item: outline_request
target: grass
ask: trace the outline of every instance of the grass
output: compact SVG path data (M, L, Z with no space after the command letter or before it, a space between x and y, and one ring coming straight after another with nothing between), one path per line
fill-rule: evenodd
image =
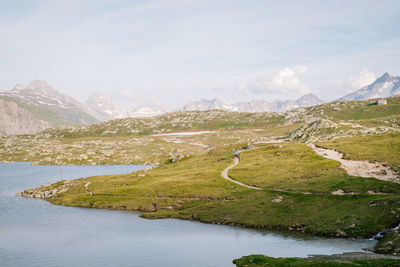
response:
M147 131L145 135L127 136L98 137L64 138L39 138L30 135L6 138L0 138L0 161L30 161L40 165L59 164L77 165L88 164L160 164L177 156L196 155L207 152L208 150L228 144L254 142L268 140L272 136L281 136L299 125L292 125L240 130L234 132L225 130L217 131L209 134L185 136L151 136Z
M350 176L340 167L340 163L336 161L324 158L313 152L311 148L304 144L296 143L282 143L280 144L273 144L241 153L241 163L230 172L230 177L246 184L254 185L259 187L273 189L281 189L293 191L320 193L329 193L341 189L347 192L351 192L359 194L365 194L370 190L377 192L381 192L394 194L400 194L400 184L394 184L390 182L384 182L374 179L368 179ZM375 153L381 155L391 155L391 151L387 151L383 148L380 153ZM368 144L361 140L359 144Z
M381 259L359 260L350 260L343 262L331 260L326 260L305 258L275 258L262 255L251 255L249 256L245 256L239 259L235 259L233 262L236 266L241 267L254 267L261 266L282 267L313 266L318 267L316 266L349 267L374 266L383 267L396 266L400 266L400 259Z
M194 155L174 163L166 163L151 170L121 175L112 175L92 177L73 181L70 190L50 200L53 204L87 207L115 209L136 210L143 211L142 216L148 218L179 218L214 223L242 225L247 227L290 230L310 233L326 236L337 236L368 237L383 229L395 225L399 220L399 212L400 198L398 194L382 195L371 195L367 194L338 196L325 193L332 189L327 187L336 181L341 186L342 178L333 177L329 183L318 183L318 193L306 194L295 192L279 192L270 188L260 191L244 188L223 179L220 174L222 170L233 162L232 153L236 146L231 145L217 148L204 154ZM336 166L335 164L321 160L312 168ZM385 191L387 182L376 180L373 185ZM84 184L91 181L89 188L95 195L91 196L85 189ZM290 150L282 150L283 156L288 157L292 155ZM272 201L280 196L283 200L278 203ZM158 208L150 212L148 207L153 205ZM294 144L289 144L295 148L299 145L302 150L304 145ZM397 192L398 186L394 184L393 192ZM353 177L359 181L368 181L365 179ZM50 190L52 186L41 189L39 190ZM54 186L60 186L65 182L60 182Z
M364 101L343 101L333 102L316 106L312 111L314 113L318 113L322 114L327 117L338 120L366 120L380 118L400 114L400 96L393 97L387 98L388 104L386 105L375 105L377 99L368 100Z
M400 253L400 234L399 230L398 230L390 232L381 239L379 241L375 247L375 252L385 254L392 254L399 255Z
M118 136L127 136L173 132L211 130L221 130L243 129L259 127L264 128L284 124L284 116L274 113L256 113L230 112L219 110L211 110L209 111L201 111L173 112L150 118L131 118L119 119L83 126L58 128L45 130L42 134L54 137L74 138L85 137Z

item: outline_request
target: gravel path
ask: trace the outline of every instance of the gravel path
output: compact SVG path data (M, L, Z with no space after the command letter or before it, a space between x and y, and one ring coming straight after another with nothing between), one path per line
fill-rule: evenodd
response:
M348 174L354 176L358 176L366 178L370 178L372 177L381 180L393 182L400 183L400 178L390 167L378 162L372 163L368 161L364 161L350 160L343 159L343 154L339 152L334 150L316 147L313 143L308 145L319 155L326 158L338 161L341 163L341 167L346 170Z

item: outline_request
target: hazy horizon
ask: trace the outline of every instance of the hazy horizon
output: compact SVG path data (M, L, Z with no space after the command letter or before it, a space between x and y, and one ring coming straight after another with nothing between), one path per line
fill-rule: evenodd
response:
M74 0L38 1L19 0L0 2L0 31L1 37L0 70L3 74L0 78L0 89L10 90L18 83L26 84L35 79L44 80L59 91L84 102L91 93L100 92L123 106L147 106L169 109L203 98L211 99L216 98L232 102L260 99L271 101L278 99L295 99L307 93L312 93L325 100L332 100L372 82L386 71L395 76L400 75L400 2L391 0L383 1L336 1L332 3L316 1L256 1L252 2L228 1L80 1Z

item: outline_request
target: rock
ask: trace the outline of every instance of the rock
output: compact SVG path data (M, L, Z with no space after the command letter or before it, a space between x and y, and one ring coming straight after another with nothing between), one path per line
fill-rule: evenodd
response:
M331 194L336 195L344 195L345 194L344 190L340 189L339 190L333 191L332 190Z
M336 236L339 237L347 237L348 236L343 230L339 229L337 229L336 232Z
M153 212L157 211L157 207L156 203L152 203L148 205L145 210L147 212Z
M18 106L15 102L11 101L7 101L0 98L0 134L10 135L17 134L31 134L39 132L43 130L52 126L49 122L37 119L33 113L29 111Z
M270 201L274 203L278 203L282 201L283 201L283 197L281 196L277 196L279 197Z

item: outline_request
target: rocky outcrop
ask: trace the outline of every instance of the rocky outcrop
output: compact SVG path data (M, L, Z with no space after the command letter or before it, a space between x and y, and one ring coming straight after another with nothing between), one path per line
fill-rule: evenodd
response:
M66 192L73 186L80 186L80 184L73 183L72 181L68 180L64 180L54 184L50 183L33 189L27 189L23 191L16 194L17 196L21 196L33 198L46 199L54 198L61 194Z
M296 129L290 132L287 138L292 141L298 141L306 143L313 143L331 140L359 135L367 135L380 134L390 132L399 132L400 130L398 127L379 126L375 127L368 127L358 124L354 122L344 121L340 121L336 122L328 119L321 118L311 122Z
M17 103L11 101L7 101L1 98L0 99L0 135L6 135L29 134L33 134L41 131L52 126L49 122L37 119L32 113L18 106Z

